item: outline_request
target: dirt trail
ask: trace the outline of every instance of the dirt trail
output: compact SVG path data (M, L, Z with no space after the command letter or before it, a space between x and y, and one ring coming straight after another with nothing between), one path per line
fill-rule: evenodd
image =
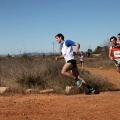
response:
M66 95L46 94L38 94L22 95L18 95L0 96L0 120L120 120L120 92L103 92L103 93L95 95L87 95L83 94L66 96ZM120 85L120 82L118 77L120 76L115 70L105 70L86 68L86 70L88 70L93 74L97 74L102 75L112 82L118 84L116 85Z
M116 84L119 88L120 86L120 73L117 72L116 69L108 69L110 70L104 69L90 68L85 68L85 70L88 70L91 74L96 75L97 75L107 78L108 82L109 80L110 82Z

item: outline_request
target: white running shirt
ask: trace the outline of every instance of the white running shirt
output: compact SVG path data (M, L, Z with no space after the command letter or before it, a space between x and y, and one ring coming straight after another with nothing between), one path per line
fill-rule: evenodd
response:
M61 48L62 56L64 56L66 62L70 60L74 59L73 48L71 47L75 45L75 42L74 42L70 40L66 40L61 44Z

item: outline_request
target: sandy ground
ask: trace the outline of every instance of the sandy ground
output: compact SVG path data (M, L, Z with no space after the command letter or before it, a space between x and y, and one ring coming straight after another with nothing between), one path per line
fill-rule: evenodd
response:
M120 92L105 92L95 95L84 95L86 94L72 95L66 96L66 95L46 94L40 94L20 95L21 94L5 96L0 96L0 120L50 120L120 120ZM112 82L119 86L120 84L120 74L118 73L114 70L109 70L85 68L88 70L93 74L97 74L107 78Z
M97 68L99 69L95 68L85 68L85 70L88 70L91 74L96 75L103 76L101 77L108 78L106 79L112 83L116 84L119 88L120 86L120 73L116 71L118 70L114 69L108 69L110 70L105 69L101 69Z

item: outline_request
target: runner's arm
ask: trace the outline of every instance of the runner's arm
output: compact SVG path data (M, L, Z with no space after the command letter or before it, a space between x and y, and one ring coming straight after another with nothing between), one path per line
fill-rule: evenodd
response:
M80 45L79 43L75 43L76 49L76 54L79 53Z
M111 51L112 47L110 47L109 52L109 57L112 61L113 59L113 57Z
M57 61L65 58L64 57L64 56L59 56L54 59Z

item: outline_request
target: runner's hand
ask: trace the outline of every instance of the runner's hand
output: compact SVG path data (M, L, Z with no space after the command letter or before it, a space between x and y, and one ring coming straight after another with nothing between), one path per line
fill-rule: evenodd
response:
M60 57L56 57L55 60L57 61L61 59Z
M114 60L113 57L110 57L111 60Z

